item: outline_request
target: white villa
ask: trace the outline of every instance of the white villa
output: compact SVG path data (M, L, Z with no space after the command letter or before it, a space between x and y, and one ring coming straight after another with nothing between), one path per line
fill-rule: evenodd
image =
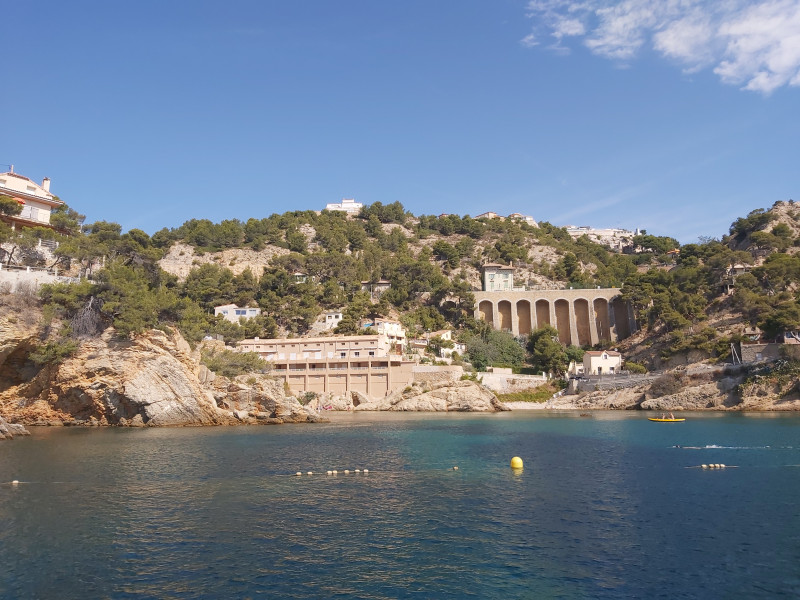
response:
M239 323L240 318L251 319L261 314L261 308L241 308L234 304L228 304L215 307L214 312L215 316L223 316L224 319L233 323Z
M51 211L55 208L63 205L63 202L50 193L50 179L45 177L40 185L27 177L14 173L13 164L8 172L0 173L0 195L8 196L17 201L23 207L21 213L15 216L3 215L2 219L10 224L12 228L28 226L33 227L51 227L50 222Z
M396 321L378 320L373 326L379 334L385 337L392 348L401 352L406 344L406 331L402 324Z
M325 210L334 211L341 211L353 215L359 214L364 205L361 203L357 202L353 199L342 199L341 203L328 203L325 208Z
M577 239L585 235L591 240L601 244L604 244L612 248L620 251L626 246L631 245L634 237L640 234L640 230L638 228L634 231L617 228L595 228L587 226L575 226L569 225L565 227L567 232L573 239Z

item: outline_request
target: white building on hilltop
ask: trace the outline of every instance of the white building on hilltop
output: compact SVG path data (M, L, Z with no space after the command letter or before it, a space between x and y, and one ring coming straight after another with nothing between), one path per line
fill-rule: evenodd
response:
M608 246L615 250L621 251L625 247L631 245L634 237L640 234L640 230L638 228L634 231L617 228L595 228L587 226L575 226L569 225L565 227L567 232L573 239L577 239L585 235L592 241Z
M364 205L361 203L357 202L353 199L342 199L341 203L330 203L326 205L325 210L346 212L348 214L355 215L359 214Z

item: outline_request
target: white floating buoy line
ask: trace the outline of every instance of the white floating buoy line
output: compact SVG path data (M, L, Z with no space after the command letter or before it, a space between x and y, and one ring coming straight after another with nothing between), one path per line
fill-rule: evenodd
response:
M352 471L348 469L343 470L343 474L348 475L352 473L357 474L368 474L370 470L366 469L355 469ZM328 470L324 473L329 476L334 475L338 475L340 471L333 469L335 470ZM307 471L304 475L310 476L314 475L314 471ZM302 471L297 471L294 476L303 476L304 474ZM19 483L15 481L14 484Z

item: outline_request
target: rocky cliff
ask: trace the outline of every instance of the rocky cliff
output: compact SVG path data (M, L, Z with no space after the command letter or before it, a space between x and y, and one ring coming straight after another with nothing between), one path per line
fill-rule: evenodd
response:
M396 390L382 399L360 403L354 408L358 411L419 411L442 412L492 412L508 410L497 398L493 392L475 382L469 381L462 381L433 384L415 384L402 390Z
M266 377L252 376L242 381L217 377L200 363L199 351L193 351L179 333L152 330L128 340L118 340L110 328L99 337L82 341L76 353L60 363L38 367L30 358L31 352L42 343L40 329L3 314L0 320L0 415L9 421L29 425L102 425L159 426L214 425L241 423L272 423L317 421L318 417L303 407L295 398L286 396L282 386Z

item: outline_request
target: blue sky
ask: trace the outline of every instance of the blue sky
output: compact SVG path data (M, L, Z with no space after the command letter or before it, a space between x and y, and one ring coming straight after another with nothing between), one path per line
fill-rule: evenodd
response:
M800 0L702 2L698 1L422 0L383 2L372 0L274 0L93 2L28 0L3 7L6 87L0 99L4 123L0 143L0 171L13 163L17 172L37 180L50 176L54 193L92 220L107 220L151 232L192 219L260 218L290 210L319 209L346 196L365 203L399 201L414 214L520 212L557 225L638 228L692 243L700 236L722 236L736 217L800 195Z

